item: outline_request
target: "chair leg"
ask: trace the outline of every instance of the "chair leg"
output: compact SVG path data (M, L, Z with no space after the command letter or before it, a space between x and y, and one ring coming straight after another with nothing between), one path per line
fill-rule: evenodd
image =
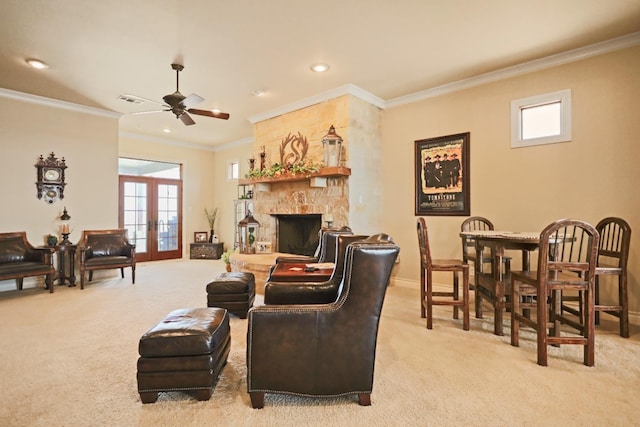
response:
M519 331L520 323L516 316L520 309L519 305L520 303L520 294L519 285L516 281L512 279L511 282L511 294L512 298L511 317L511 345L517 347L519 346Z
M135 266L132 266L132 273L131 271L132 277L132 284L135 284Z
M585 314L584 335L587 341L584 347L584 364L589 367L594 366L595 358L595 312L594 307L595 301L593 287L585 292Z
M199 389L194 392L194 395L198 401L205 401L209 400L212 394L212 389Z
M92 281L93 277L93 270L90 270L88 274L89 275L88 280L90 282Z
M124 279L124 268L120 268L121 272L121 278Z
M453 300L458 302L459 298L459 284L458 271L453 271ZM457 320L458 318L459 320L459 307L457 306L453 306L453 318Z
M426 301L427 308L426 306L427 315L426 313L427 319L427 329L432 329L433 305L433 291L432 274L430 270L426 275Z
M619 276L619 299L621 307L620 318L620 335L625 338L629 338L629 325L628 302L628 297L627 280L626 273Z
M425 270L421 268L420 289L420 308L421 318L426 318L425 303L426 293L425 289L426 281L425 274Z
M16 284L17 290L22 290L23 288L23 278L17 278L16 280Z
M156 402L158 397L158 393L156 392L141 392L139 393L142 403L147 404Z
M463 330L468 331L470 324L470 319L469 288L469 268L464 268L462 272L463 276Z
M536 328L537 334L537 363L542 366L547 366L547 327L546 327L548 318L547 293L546 289L542 290L538 289L536 294L537 306L537 324ZM515 301L516 297L514 294L513 298Z
M50 293L53 293L54 291L54 279L53 275L47 275L46 274L45 279L46 288L49 289Z
M360 393L359 395L358 393L359 405L362 406L370 406L371 404L370 393Z
M260 409L264 407L264 392L250 392L250 398L252 406L252 408L256 409Z

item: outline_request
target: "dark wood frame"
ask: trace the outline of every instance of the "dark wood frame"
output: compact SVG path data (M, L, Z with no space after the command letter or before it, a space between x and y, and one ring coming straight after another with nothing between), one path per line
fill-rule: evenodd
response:
M208 241L208 232L204 231L205 232L194 232L194 242L197 243L207 243Z
M469 154L470 132L456 134L419 140L415 140L415 216L470 216L470 158ZM437 156L444 156L444 153L451 157L454 153L457 160L459 156L459 175L456 186L446 186L446 181L453 182L454 178L444 179L444 176L429 174L431 178L427 179L427 172L425 166L425 160L428 155L433 159Z

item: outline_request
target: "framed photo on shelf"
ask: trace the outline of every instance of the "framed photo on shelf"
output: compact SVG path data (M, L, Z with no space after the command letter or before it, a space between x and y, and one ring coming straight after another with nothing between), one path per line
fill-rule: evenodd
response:
M469 167L470 161L469 154L470 132L419 140L415 141L415 216L470 216L470 180Z
M257 241L256 244L256 253L263 254L268 254L272 253L272 245L270 241Z
M206 243L208 240L208 232L204 231L206 232L194 232L194 242L199 243Z

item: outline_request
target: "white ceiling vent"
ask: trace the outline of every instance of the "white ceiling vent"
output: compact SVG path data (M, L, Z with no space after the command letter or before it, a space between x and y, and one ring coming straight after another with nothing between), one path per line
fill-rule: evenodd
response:
M134 104L142 104L145 102L144 101L140 99L140 98L124 94L126 95L120 95L119 94L118 99Z

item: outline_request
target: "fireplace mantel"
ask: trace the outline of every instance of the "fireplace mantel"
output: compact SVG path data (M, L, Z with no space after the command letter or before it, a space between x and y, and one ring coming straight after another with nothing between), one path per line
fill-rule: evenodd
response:
M275 177L249 178L239 179L238 183L241 185L260 184L273 184L289 182L309 180L312 187L326 187L326 178L334 178L347 177L351 175L351 169L343 166L338 166L336 167L329 167L321 168L318 172L312 173L288 174ZM261 191L266 191L265 186L263 186Z

